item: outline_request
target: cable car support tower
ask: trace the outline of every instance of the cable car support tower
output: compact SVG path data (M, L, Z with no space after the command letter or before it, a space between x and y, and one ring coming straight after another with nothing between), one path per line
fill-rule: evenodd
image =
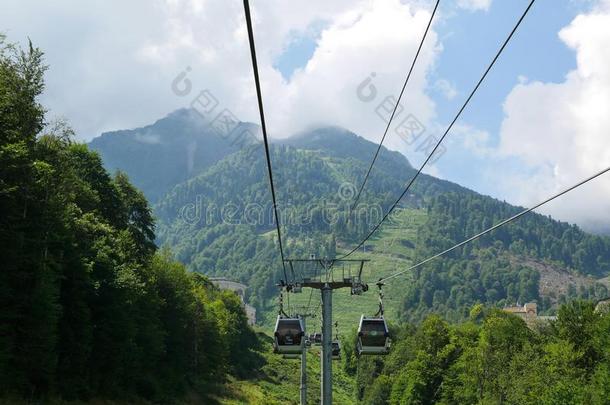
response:
M332 336L333 332L332 311L332 291L336 289L349 288L352 295L358 295L368 290L368 285L362 282L361 276L364 265L369 260L357 259L285 259L292 280L284 282L287 290L297 293L302 291L303 287L321 290L321 301L322 317L321 321L322 331L321 372L321 405L332 405ZM298 271L303 268L308 270Z

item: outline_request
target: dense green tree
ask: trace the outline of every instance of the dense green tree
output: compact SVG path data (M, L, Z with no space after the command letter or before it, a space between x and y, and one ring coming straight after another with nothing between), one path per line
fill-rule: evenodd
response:
M436 316L428 317L416 327L415 333L397 335L391 353L383 359L378 376L364 386L361 395L365 403L375 397L379 404L545 404L578 404L583 403L608 404L608 360L610 313L592 311L593 303L578 301L561 308L557 322L553 327L529 329L521 318L494 308L478 306L472 308L473 321L451 326ZM593 346L597 356L587 355Z
M558 319L554 326L559 337L567 341L576 347L581 351L581 365L591 373L594 366L600 359L603 355L595 341L601 319L600 314L596 312L594 303L589 301L575 300L561 307L558 313Z
M141 192L133 187L124 173L108 174L97 154L73 140L73 133L65 123L45 124L43 108L35 100L44 88L42 53L31 45L26 52L6 44L0 36L0 230L0 253L3 258L0 277L0 395L45 402L54 396L70 400L85 400L95 397L122 399L143 398L165 403L173 401L188 390L203 392L212 385L222 381L228 373L245 373L258 366L257 339L248 325L241 301L234 294L217 290L205 278L189 272L166 252L158 252L154 240L155 223L149 205Z

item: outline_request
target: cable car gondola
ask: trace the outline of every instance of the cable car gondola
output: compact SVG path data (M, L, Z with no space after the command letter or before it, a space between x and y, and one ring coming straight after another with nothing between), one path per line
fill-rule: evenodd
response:
M385 320L383 316L369 317L362 315L360 321L358 332L358 336L357 351L358 355L384 355L389 353L390 344L389 331Z
M366 317L362 314L360 321L358 330L357 355L384 355L389 353L390 345L391 344L389 332L384 316L383 298L382 287L383 283L378 282L379 294L379 311L372 317Z
M322 334L318 332L310 334L309 339L312 343L312 344L316 346L320 346L322 342Z
M335 322L334 327L335 325L335 336L334 340L331 341L331 356L332 360L339 360L341 357L341 346L339 341L338 328L338 322Z
M331 342L331 358L334 360L339 360L341 357L341 348L339 340L335 340Z
M305 334L302 322L299 318L291 318L278 315L275 328L274 337L274 352L282 354L300 354L304 349L305 340L304 335Z

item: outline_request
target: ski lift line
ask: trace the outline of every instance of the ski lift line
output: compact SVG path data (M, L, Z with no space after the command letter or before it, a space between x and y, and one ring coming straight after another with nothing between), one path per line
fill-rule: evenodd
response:
M311 288L307 306L306 313L309 313L309 311L311 304L313 293L314 290L315 289Z
M509 223L565 194L593 180L610 171L610 167L605 169L556 194L530 208L526 209L515 215L459 243L412 266L406 269L386 277L379 280L379 282L385 282L399 276L425 264L458 248L463 246L472 241L500 227Z
M289 317L284 310L283 299L283 294L280 290L280 294L278 298L278 302L279 306L278 315L281 316L288 318ZM290 310L288 307L288 312L290 312Z
M256 86L257 97L261 123L267 167L272 197L273 207L276 226L284 276L286 282L288 282L281 233L278 211L271 162L268 138L264 113L261 88L260 84L254 37L250 12L249 0L244 0L244 9L247 26L249 42L254 78Z
M312 260L314 261L328 263L333 264L336 262L368 262L371 260L369 259L346 259L338 258L336 259L318 259ZM313 261L310 259L285 259L286 262L311 262Z
M433 20L439 4L441 0L437 0L428 23L416 53L409 70L401 90L386 127L380 142L374 155L370 165L355 199L349 211L353 211L356 207L359 201L361 194L365 187L373 167L377 159L384 141L388 132L401 100L404 92L409 81L417 61Z
M365 242L371 238L398 205L402 199L410 189L412 185L419 176L438 148L448 134L480 87L486 77L510 41L535 2L537 0L531 0L529 4L495 56L474 88L456 115L431 152L419 168L415 175L410 180L406 187L394 204L390 207L389 211L385 214L381 220L359 244L355 248L345 255L339 258L343 259L356 252L359 248L363 246Z

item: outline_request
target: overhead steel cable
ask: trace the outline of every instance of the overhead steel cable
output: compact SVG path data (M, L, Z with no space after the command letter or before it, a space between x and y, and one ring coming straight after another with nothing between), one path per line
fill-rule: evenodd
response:
M524 215L532 211L577 188L610 171L610 167L609 167L601 171L558 193L537 204L530 208L526 209L511 217L465 240L449 248L426 259L406 269L386 277L379 280L382 283L387 281L412 270L467 244L482 236L491 232L502 226L518 219Z
M310 290L310 293L306 309L306 313L309 313L311 307L311 303L314 289L312 287Z
M307 307L308 312L311 304L311 303L314 289L312 287L310 290L310 293L307 306Z
M400 103L404 92L409 81L415 66L433 20L439 4L441 0L437 0L418 48L407 75L401 90L386 127L380 142L374 155L360 188L350 209L351 210L355 209L359 201L361 195L365 187L373 167L377 159L384 141Z
M281 234L280 223L280 218L278 214L278 209L272 170L269 146L263 106L262 95L259 77L254 38L249 4L248 0L243 1L248 34L250 50L257 95L264 145L269 180L272 198L273 208L276 226L280 252L285 282L288 283L286 267Z
M531 1L491 62L478 82L456 115L431 152L419 168L415 175L411 178L406 187L399 197L380 221L358 245L352 251L339 258L343 259L349 256L358 250L374 234L393 211L397 207L401 200L407 193L412 185L419 176L426 165L433 156L440 145L446 137L467 106L498 59L530 10L536 0Z

